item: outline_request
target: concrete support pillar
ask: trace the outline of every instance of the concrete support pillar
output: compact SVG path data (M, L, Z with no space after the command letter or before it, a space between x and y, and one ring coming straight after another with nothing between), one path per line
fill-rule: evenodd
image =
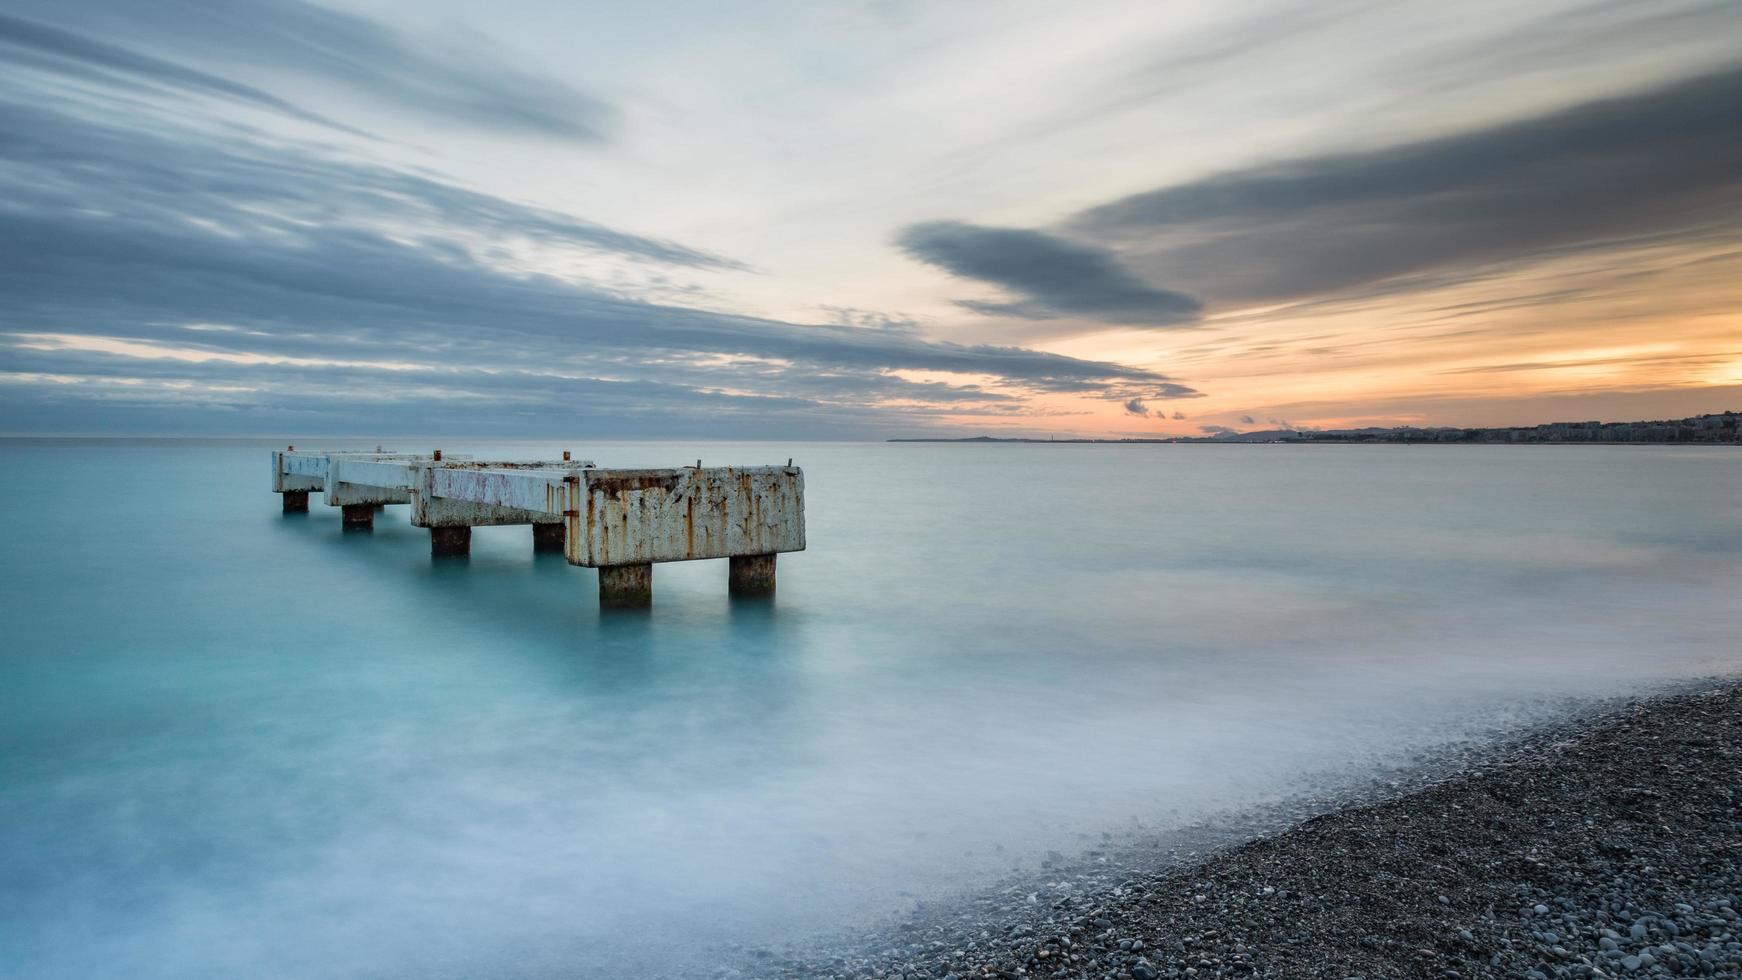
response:
M776 587L776 554L765 555L733 556L729 558L729 594L736 596L772 596Z
M352 505L348 504L342 506L342 520L344 529L348 531L372 531L375 510L374 506L369 504L360 504Z
M468 557L469 553L472 530L470 526L433 526L429 528L431 536L431 554L433 558L452 557Z
M602 608L645 608L651 605L652 564L638 564L636 565L608 566L599 568L599 600Z
M292 490L281 492L283 513L308 513L308 507L309 490Z
M566 532L565 523L532 523L534 553L563 553L565 544Z

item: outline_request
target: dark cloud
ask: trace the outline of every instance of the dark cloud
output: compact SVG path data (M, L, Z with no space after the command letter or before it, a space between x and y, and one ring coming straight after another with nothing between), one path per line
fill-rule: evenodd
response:
M1015 347L932 342L897 322L850 316L835 324L797 324L670 305L505 263L498 241L522 241L642 262L730 268L730 262L678 244L642 238L399 172L236 131L208 132L143 118L133 127L86 118L69 106L0 101L0 379L10 427L58 417L60 432L105 415L196 432L209 409L213 430L394 431L540 429L586 416L597 432L874 434L948 415L1025 412L1027 394L1069 393L1120 401L1193 397L1197 392L1154 371ZM904 379L901 370L991 378L994 387Z
M1111 252L1035 230L982 227L959 222L931 222L906 227L896 242L910 256L959 276L997 285L1022 298L1011 302L963 301L961 305L980 313L1038 319L1075 315L1117 324L1168 326L1193 321L1202 307L1190 296L1152 287L1122 267Z
M1239 420L1243 424L1255 424L1255 420L1253 416L1247 415L1242 415Z
M1175 420L1185 420L1186 416L1183 412L1175 411L1171 417Z
M477 39L437 46L349 13L297 0L84 0L71 6L59 0L10 0L11 12L97 37L82 42L87 56L102 61L104 51L144 47L167 58L184 57L245 72L262 69L346 87L353 96L387 103L397 108L482 129L587 141L599 139L613 118L609 106L556 80L523 70L494 55ZM159 73L160 69L137 65L132 71Z
M1199 426L1199 430L1205 434L1214 435L1234 435L1238 434L1238 430L1226 426L1205 424Z
M1148 417L1150 413L1148 409L1140 398L1134 397L1124 402L1123 407L1128 414L1143 417Z
M1677 235L1700 229L1736 229L1736 208L1742 201L1742 70L1729 70L1630 96L1591 102L1531 119L1384 149L1308 158L1223 174L1122 199L1087 210L1065 224L1067 231L1112 247L1130 267L1163 275L1214 301L1246 301L1291 298L1362 286L1409 274L1471 269L1569 249L1604 247L1639 236Z

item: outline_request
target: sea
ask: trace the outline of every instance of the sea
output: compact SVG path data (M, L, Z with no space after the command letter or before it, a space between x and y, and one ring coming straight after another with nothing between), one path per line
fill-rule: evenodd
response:
M773 600L731 600L723 561L657 565L650 611L600 612L594 572L533 551L528 527L478 528L469 559L436 561L401 505L381 512L372 533L347 533L317 493L306 516L281 514L265 441L4 440L0 451L0 973L11 978L519 978L707 976L730 958L891 924L1138 834L1156 835L1305 796L1332 795L1440 752L1742 666L1742 449L1717 447L511 442L330 439L319 448L442 450L500 459L551 458L564 449L608 467L796 463L805 475L809 550L780 556Z

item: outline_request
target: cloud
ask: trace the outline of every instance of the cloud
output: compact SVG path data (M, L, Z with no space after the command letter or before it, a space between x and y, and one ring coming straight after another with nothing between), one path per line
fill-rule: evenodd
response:
M911 225L898 236L897 244L908 255L958 276L994 284L1021 298L1010 302L962 301L962 306L984 314L1043 319L1065 316L1080 316L1116 324L1166 326L1192 322L1201 310L1199 302L1186 295L1152 287L1122 267L1112 252L1039 231L978 226L960 222L942 221Z
M1637 236L1684 234L1701 228L1733 233L1735 208L1742 199L1742 70L1730 70L1623 97L1591 102L1532 118L1429 140L1365 151L1303 158L1230 172L1131 196L1088 209L1062 224L1062 230L1105 246L1132 268L1165 274L1214 302L1269 301L1360 287L1407 275L1458 273L1571 248L1601 248Z
M1238 430L1226 426L1205 424L1199 426L1199 430L1205 434L1214 435L1233 435L1238 434Z
M118 225L137 218L153 228L167 222L205 221L243 235L277 230L273 240L333 227L366 227L403 236L429 230L455 241L459 232L492 240L523 239L555 248L576 248L695 268L743 269L741 262L696 248L619 231L559 213L518 204L413 173L331 156L301 145L238 134L88 119L66 106L6 99L0 94L0 156L14 167L0 176L0 188L13 196L12 208L27 213L66 212L74 219L97 209L114 215Z
M821 384L809 392L796 386L787 394L732 393L686 383L562 376L540 370L458 367L386 369L372 366L200 364L61 348L39 341L46 349L0 347L0 413L7 431L82 433L312 433L384 435L439 432L523 436L571 435L578 425L607 435L664 435L741 436L747 432L787 437L844 438L908 431L935 421L937 406L913 405L868 410L862 401ZM957 399L947 406L950 417L1009 414L1020 406L995 393L963 391L924 392L897 378L871 376L849 380L880 387L877 395L907 399Z
M78 27L111 43L82 41L86 59L102 60L115 43L157 48L168 57L181 56L243 72L267 71L343 87L351 97L378 101L393 108L478 129L583 141L600 140L614 115L609 106L554 79L525 70L490 52L479 39L441 44L418 39L359 16L300 0L154 0L148 4L122 0L83 0L72 9L58 0L11 0L11 12L51 23L76 13ZM159 70L142 65L132 70L150 73Z
M100 421L187 431L534 431L586 419L595 430L628 433L798 433L836 437L912 428L942 416L1025 413L1034 394L1072 394L1117 401L1196 397L1197 391L1157 371L1015 347L936 342L896 321L850 314L839 324L799 324L672 305L640 296L632 282L611 290L519 260L506 243L660 267L734 269L731 261L685 245L646 238L245 131L196 129L151 116L126 122L88 118L75 105L7 100L0 89L0 197L7 233L0 237L0 377L8 426L103 431ZM901 372L947 375L960 381L906 379Z
M1185 420L1186 416L1183 412L1175 411L1171 417L1175 420Z
M834 305L824 305L819 308L830 316L830 322L841 325L901 331L914 332L920 328L918 322L910 317L873 310Z
M159 84L187 92L232 100L356 135L366 135L353 128L307 110L253 87L93 40L43 24L0 14L0 46L14 62L61 73L94 77L107 82L140 81Z
M1142 417L1147 417L1151 414L1140 398L1133 397L1122 404L1125 410L1129 414Z
M1254 417L1250 415L1241 415L1239 421L1243 424L1251 425L1255 423Z

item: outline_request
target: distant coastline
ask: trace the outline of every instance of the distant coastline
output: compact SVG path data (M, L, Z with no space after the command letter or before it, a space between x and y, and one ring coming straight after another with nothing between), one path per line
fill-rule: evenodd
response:
M1476 428L1444 427L1371 427L1351 429L1275 429L1240 432L1231 430L1196 436L1113 438L1047 438L979 436L958 438L932 437L889 438L890 443L944 443L967 444L1002 443L1044 444L1301 443L1360 444L1390 443L1405 444L1695 444L1734 445L1742 443L1742 413L1729 411L1673 420L1618 422L1564 422L1525 427Z

